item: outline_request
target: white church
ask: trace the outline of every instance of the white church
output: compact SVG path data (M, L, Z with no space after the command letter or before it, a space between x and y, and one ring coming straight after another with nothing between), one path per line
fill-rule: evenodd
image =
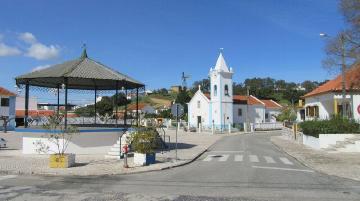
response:
M204 128L212 128L213 125L215 129L226 129L229 125L233 126L237 124L244 124L245 122L252 123L276 122L276 116L281 113L282 106L274 101L272 100L261 100L253 96L233 95L233 83L232 79L234 72L232 68L229 69L221 52L216 63L215 67L210 69L209 75L210 79L210 94L206 94L202 92L200 87L188 104L188 122L190 127L199 127L200 125Z

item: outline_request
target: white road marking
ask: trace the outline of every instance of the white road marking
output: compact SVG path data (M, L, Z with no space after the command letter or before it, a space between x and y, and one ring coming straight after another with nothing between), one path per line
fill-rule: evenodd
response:
M284 157L280 157L280 160L285 164L289 165L293 165L293 163L286 158Z
M272 167L256 166L251 166L254 168L264 169L279 170L293 171L306 172L311 172L311 173L315 171L311 170L297 169L286 168Z
M212 160L214 155L207 155L206 158L203 159L203 161L207 161L207 162Z
M276 163L272 157L268 156L264 156L265 159L267 163Z
M251 162L259 162L259 160L257 156L255 155L249 155L249 158Z
M235 155L234 161L243 161L243 155Z
M220 151L216 150L212 150L214 151L210 151L208 152L215 153L242 153L245 151L233 151L219 150Z
M2 180L11 179L16 177L19 175L3 175L5 176L0 176L0 182Z
M221 162L224 162L228 160L229 156L228 154L224 155L221 155L223 156L219 158L220 163Z

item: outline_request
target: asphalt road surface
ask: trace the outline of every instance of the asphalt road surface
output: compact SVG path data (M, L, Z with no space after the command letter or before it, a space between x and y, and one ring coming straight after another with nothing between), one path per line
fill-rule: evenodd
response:
M360 182L322 174L308 168L281 151L270 142L270 136L278 133L262 133L232 136L225 137L212 146L210 150L189 165L168 170L120 176L82 177L28 176L0 175L0 200L44 200L48 201L57 200L168 200L206 200L210 201L221 200L242 200L246 201L285 200L343 201L347 200L360 201Z

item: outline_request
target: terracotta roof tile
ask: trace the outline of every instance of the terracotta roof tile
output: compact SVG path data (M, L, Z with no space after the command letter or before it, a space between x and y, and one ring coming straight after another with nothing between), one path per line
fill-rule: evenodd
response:
M244 95L234 95L233 98L233 102L236 104L246 104L248 99L249 101L249 105L264 105L264 103L267 108L279 108L283 107L274 101L272 100L260 100L253 96L250 96L248 97ZM211 97L209 93L204 93L204 94L210 101Z
M276 108L274 109L278 108L282 108L282 106L276 102L272 100L265 100L261 99L261 103L262 102L264 103L266 108Z
M16 94L2 87L0 87L0 95L7 96L16 96Z
M342 80L342 76L340 75L334 79L329 81L303 96L304 98L321 94L329 92L339 92L342 90L342 86L341 82ZM347 91L352 90L360 90L360 63L358 63L346 71L346 77L345 75L346 81L346 89Z
M247 100L249 104L250 105L261 105L263 104L260 100L253 96L248 96L238 95L234 95L233 98L234 103L239 103L245 101L245 105Z
M138 106L139 111L140 110L144 109L145 106L148 106L148 104L144 103L139 103ZM131 104L127 106L127 109L130 110L136 110L136 104Z
M47 117L51 116L55 114L55 111L51 110L29 110L28 113L29 116L32 117L36 117L43 116ZM21 118L25 117L25 110L16 110L16 116L17 118ZM78 115L74 113L68 113L67 116L70 117L78 117Z

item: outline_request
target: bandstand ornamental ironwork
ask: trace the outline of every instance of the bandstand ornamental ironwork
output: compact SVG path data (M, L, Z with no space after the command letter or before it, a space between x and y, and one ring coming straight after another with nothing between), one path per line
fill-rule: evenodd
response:
M139 110L138 106L139 98L139 90L145 90L145 85L142 83L128 76L114 70L88 57L85 47L80 58L72 60L43 69L19 76L15 78L17 87L25 88L25 127L28 127L29 109L29 90L31 86L57 90L57 111L59 114L59 108L61 105L59 96L61 88L65 90L64 125L67 126L68 112L68 89L94 91L95 97L94 109L95 111L95 125L96 123L96 100L98 91L115 90L116 96L115 104L116 116L116 126L118 126L118 100L118 90L125 90L126 96L129 90L136 90L136 125L139 125ZM125 103L124 126L127 126L127 108Z

